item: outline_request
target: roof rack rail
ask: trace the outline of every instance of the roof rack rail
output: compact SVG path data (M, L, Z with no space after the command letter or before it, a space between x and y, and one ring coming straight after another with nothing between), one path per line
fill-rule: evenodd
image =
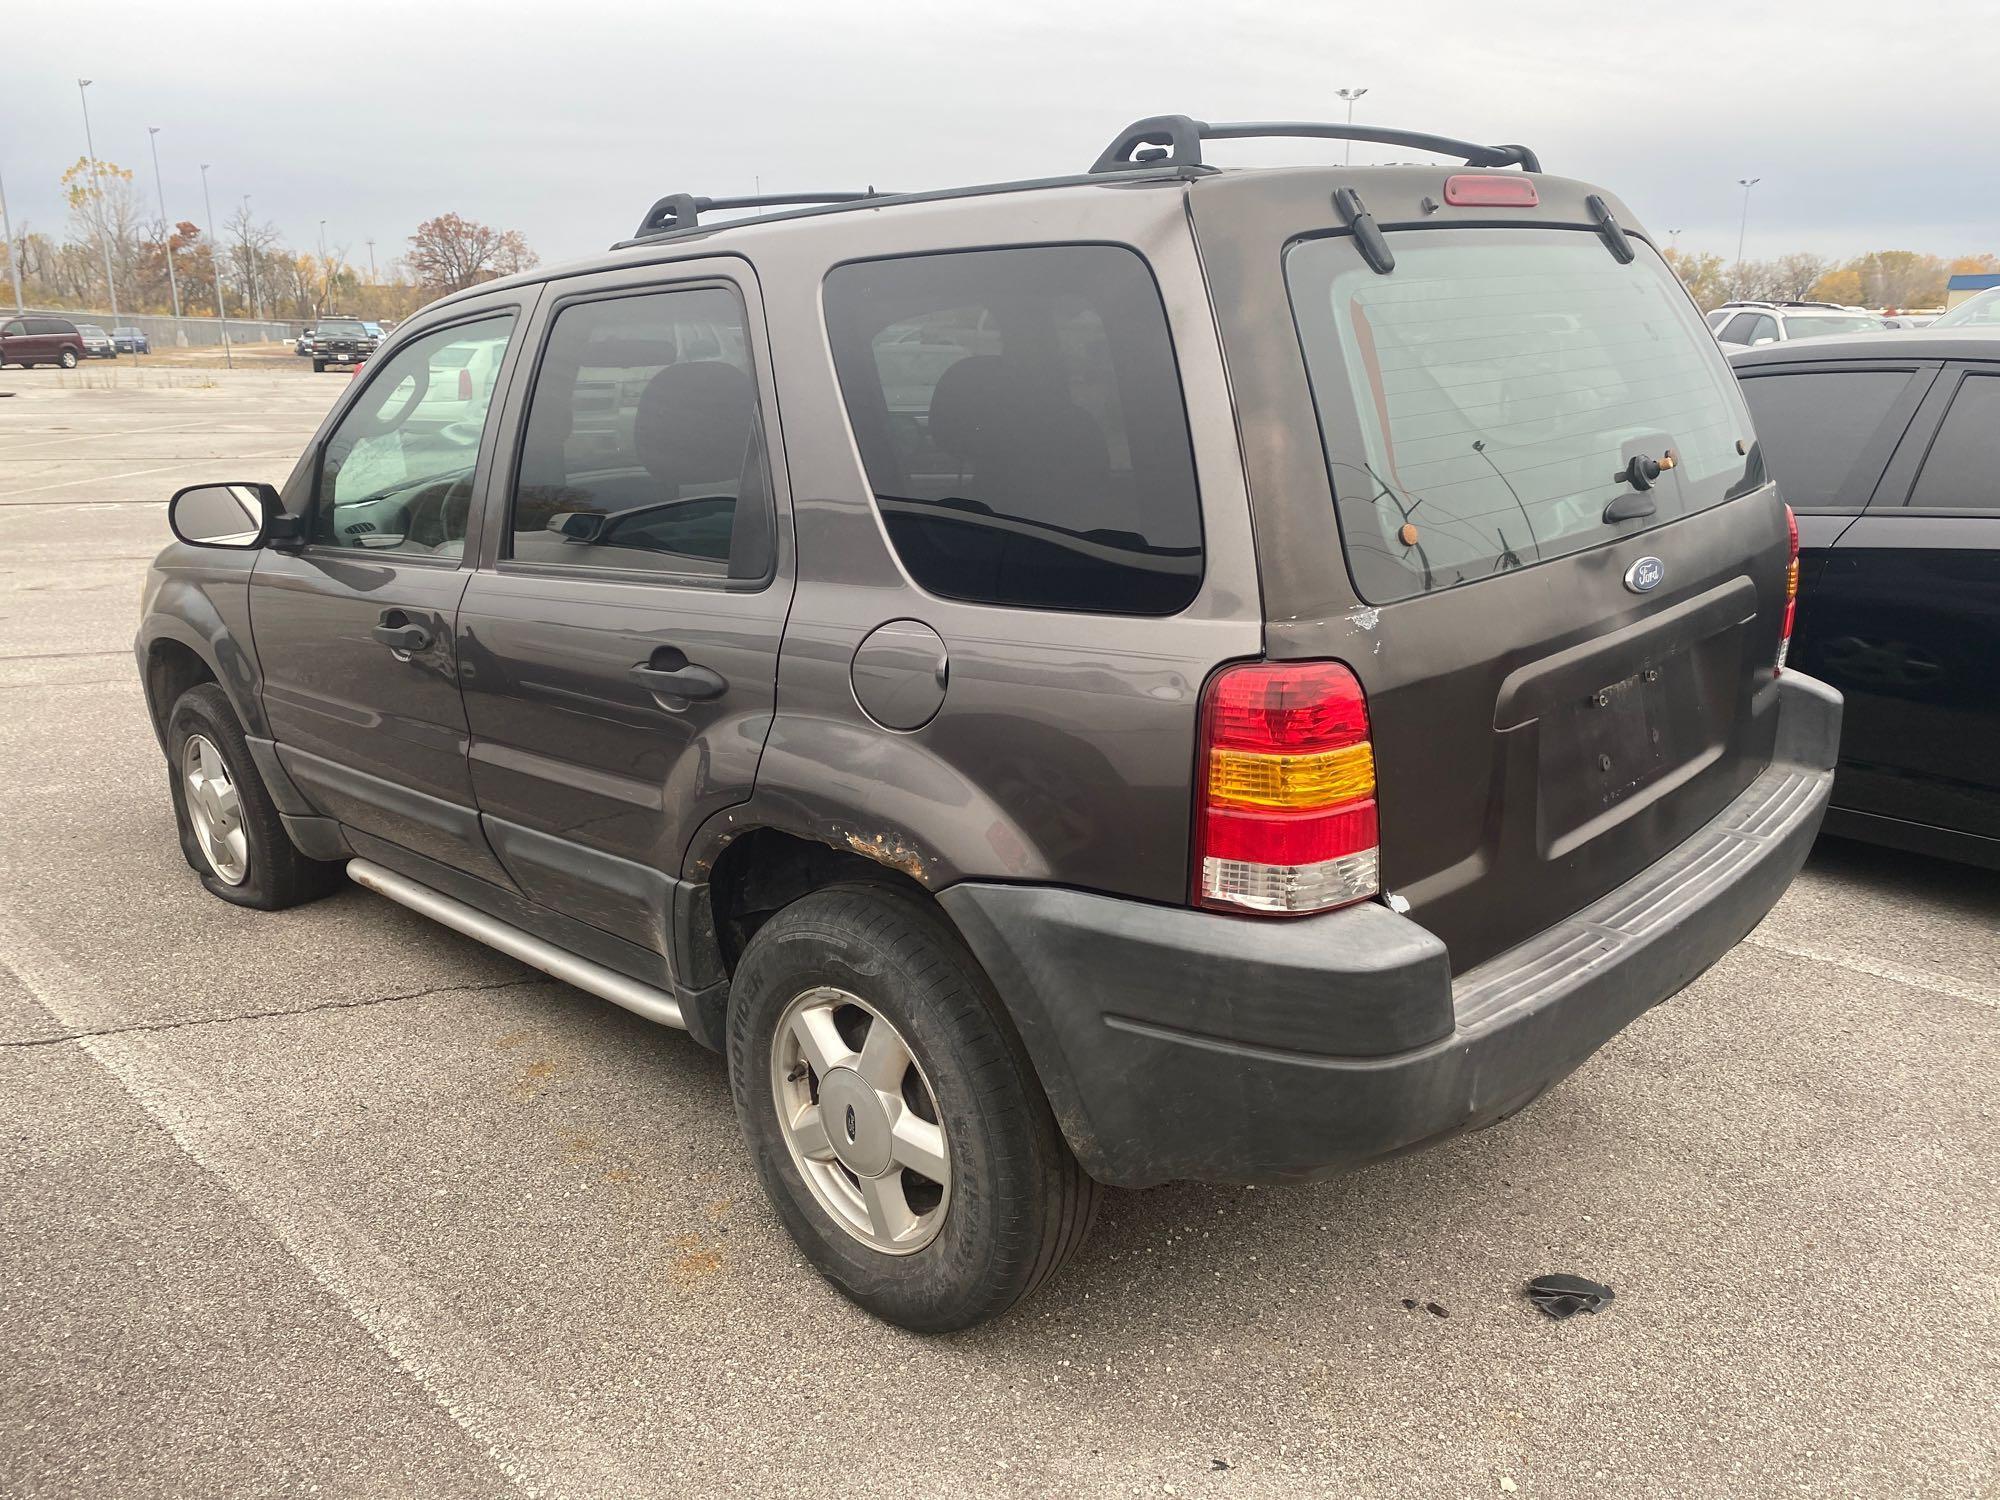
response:
M1212 124L1183 115L1162 115L1139 120L1124 129L1098 158L1090 170L1093 175L1156 167L1203 166L1201 143L1206 140L1265 138L1311 138L1356 141L1409 147L1458 156L1472 167L1519 167L1528 172L1542 171L1538 156L1528 147L1516 144L1490 146L1420 132L1313 122L1244 122Z
M634 237L639 238L697 227L700 213L717 210L851 203L890 195L871 186L864 190L722 197L699 197L687 194L669 194L657 200L643 217Z

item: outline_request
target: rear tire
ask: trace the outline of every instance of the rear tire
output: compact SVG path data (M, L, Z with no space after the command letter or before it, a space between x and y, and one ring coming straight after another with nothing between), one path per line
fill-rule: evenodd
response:
M1024 1049L1006 1021L990 982L941 914L914 896L878 884L832 886L801 898L765 922L747 947L732 982L728 1026L729 1065L738 1114L767 1192L786 1228L818 1270L842 1293L880 1318L921 1334L958 1330L998 1316L1033 1291L1075 1251L1093 1221L1102 1193L1070 1154ZM936 1162L928 1174L904 1161Z
M167 739L169 781L184 856L211 894L231 903L263 910L283 909L325 896L341 886L342 866L306 858L292 842L263 783L226 694L213 682L190 687L175 703L169 715Z
M78 361L75 351L66 349L61 352L58 363L64 370L72 370L77 367Z

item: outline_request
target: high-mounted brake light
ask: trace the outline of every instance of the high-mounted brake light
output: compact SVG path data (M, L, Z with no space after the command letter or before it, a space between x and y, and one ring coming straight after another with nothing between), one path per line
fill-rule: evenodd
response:
M1197 794L1193 898L1200 906L1271 914L1321 911L1374 895L1379 888L1375 775L1365 695L1349 667L1337 661L1238 664L1215 673L1204 692Z
M1444 197L1446 204L1462 206L1506 206L1533 207L1539 204L1538 189L1533 181L1521 176L1479 173L1454 175L1445 180Z
M1795 515L1790 505L1785 505L1785 513L1788 527L1790 556L1786 576L1785 607L1780 641L1773 676L1781 674L1786 663L1796 615L1800 567L1799 560L1799 533Z

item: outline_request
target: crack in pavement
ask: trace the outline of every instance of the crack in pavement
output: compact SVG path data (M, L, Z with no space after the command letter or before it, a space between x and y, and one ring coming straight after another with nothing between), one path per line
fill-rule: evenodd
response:
M263 1010L80 1030L39 1038L0 1039L0 1048L24 1048L63 1044L88 1039L137 1033L174 1031L186 1028L365 1008L388 1003L421 999L440 994L496 991L552 981L539 974L517 979L478 984L442 985L405 993L346 1001L329 1001L301 1007Z

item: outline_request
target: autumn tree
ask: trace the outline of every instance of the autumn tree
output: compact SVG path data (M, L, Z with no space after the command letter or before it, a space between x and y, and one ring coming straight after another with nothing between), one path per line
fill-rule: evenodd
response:
M539 261L518 230L501 231L449 212L419 225L404 260L418 285L433 296L458 291L478 283L532 268Z
M113 273L122 289L128 284L136 257L138 233L143 216L132 171L100 159L93 164L89 157L81 157L61 176L61 185L71 213L70 240L96 257L101 271L107 242Z

